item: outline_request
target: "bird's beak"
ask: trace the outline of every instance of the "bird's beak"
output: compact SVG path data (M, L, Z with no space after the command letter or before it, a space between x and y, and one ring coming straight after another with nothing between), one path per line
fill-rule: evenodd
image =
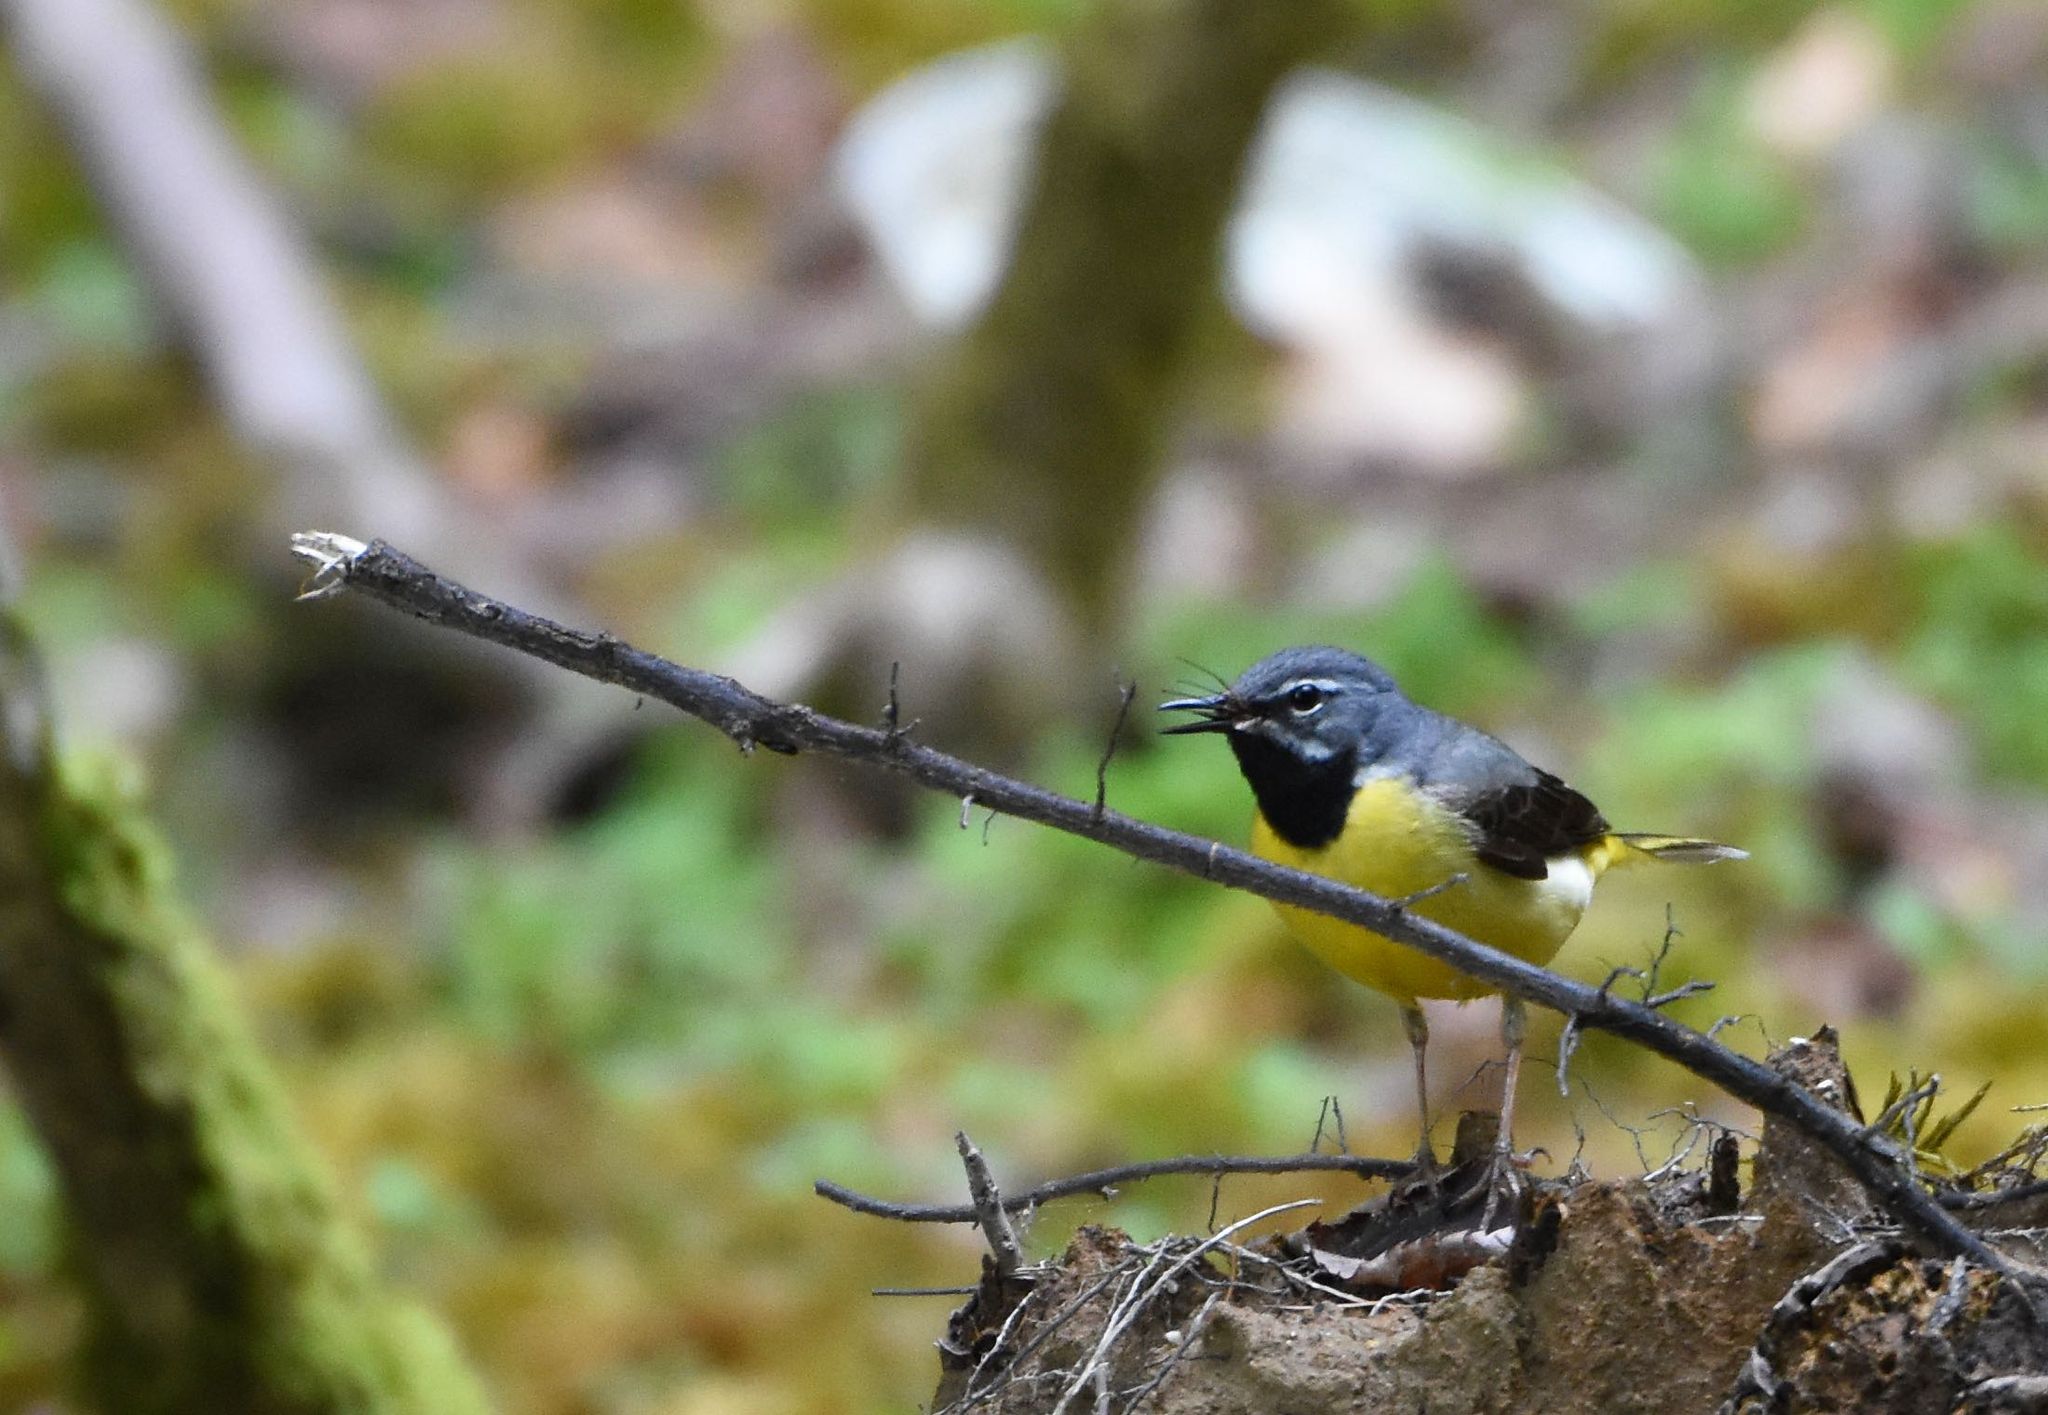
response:
M1199 719L1175 724L1162 729L1162 735L1179 735L1230 731L1242 718L1241 708L1225 693L1213 696L1177 699L1159 704L1159 711L1192 711L1206 714Z

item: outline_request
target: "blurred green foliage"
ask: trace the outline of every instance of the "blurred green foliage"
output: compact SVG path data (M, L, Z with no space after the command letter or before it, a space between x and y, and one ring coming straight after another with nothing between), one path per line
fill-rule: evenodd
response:
M1915 605L1904 643L1904 666L1911 677L1970 723L1983 769L1989 774L2048 786L2048 615L2048 586L2041 550L2009 525L1985 526L1954 542L1914 548L1905 560Z
M1899 52L1910 57L1925 54L1934 48L1950 30L1955 20L1967 11L1967 0L1860 0L1859 9L1874 20L1883 34Z
M1758 260L1782 249L1797 236L1807 216L1805 178L1789 161L1771 152L1753 131L1744 110L1743 73L1730 65L1695 93L1693 113L1669 133L1660 180L1660 214L1675 234L1702 257L1724 265Z
M369 866L371 900L312 947L239 958L248 1001L390 1271L450 1314L511 1411L825 1412L900 1409L924 1396L945 1303L871 1300L867 1288L971 1278L974 1241L845 1215L808 1194L819 1175L894 1195L957 1192L951 1129L972 1131L1007 1180L1166 1152L1300 1148L1326 1094L1348 1103L1354 1149L1408 1150L1406 1052L1389 1007L1323 972L1284 938L1264 908L1030 827L921 801L906 839L887 844L821 828L816 764L741 757L709 731L679 723L634 759L628 785L597 817L543 838L486 842L420 823ZM1841 684L1873 665L1952 718L1971 764L1959 791L2024 794L2048 785L2048 567L2038 498L1991 502L1976 524L1940 534L1884 530L1847 560L1782 558L1792 609L1759 628L1711 550L1679 543L1557 604L1509 605L1433 551L1375 608L1333 610L1282 598L1150 605L1127 650L1144 691L1108 779L1117 810L1239 841L1250 804L1225 750L1152 738L1144 706L1193 662L1228 677L1281 642L1341 641L1379 656L1418 698L1536 745L1626 825L1719 834L1756 852L1746 868L1617 875L1560 963L1582 977L1650 956L1670 904L1683 933L1670 967L1721 985L1678 1009L1689 1022L1750 1014L1730 1035L1754 1049L1856 1004L1814 982L1815 928L1845 919L1876 939L1849 974L1905 958L1923 970L1911 1007L1846 1027L1851 1063L1869 1078L1917 1067L1997 1089L1946 1141L1960 1159L1984 1154L2048 1085L2038 1023L2046 958L2003 878L1968 893L1902 870L1859 893L1815 817L1817 721ZM480 391L544 386L561 356L491 349L450 316L498 204L618 170L702 97L732 41L731 18L668 0L516 0L494 42L423 60L352 108L315 95L248 41L246 0L177 5L220 74L229 119L323 240L372 371L413 429L437 446ZM0 431L47 462L57 531L36 565L28 614L51 646L144 637L217 672L316 628L210 553L251 485L53 131L10 76L0 80L0 257L8 300L47 331L25 376L0 383ZM876 377L790 395L710 456L701 519L627 565L588 571L640 640L695 659L732 647L883 532L904 430L901 386ZM1598 6L1575 56L1580 99L1648 72L1674 118L1644 135L1652 210L1732 282L1813 238L1824 193L1754 134L1742 100L1762 61L1815 6L1693 3ZM0 1406L48 1400L75 1329L49 1175L18 1111L0 1113ZM799 12L851 92L959 45L1070 23L1090 0L814 0ZM1596 1168L1636 1163L1638 1140L1613 1124L1700 1096L1687 1079L1592 1036L1570 1098L1532 1087L1530 1128L1565 1156L1576 1125ZM2048 174L2020 139L1989 128L1968 134L1969 223L1993 259L2048 250ZM1147 1234L1206 1222L1210 1187L1187 1180L1041 1215L1035 1250L1100 1217ZM1929 83L1962 4L1858 3ZM1439 1093L1448 1108L1487 1094L1465 1078L1495 1049L1484 1007L1439 1018ZM1359 12L1438 65L1464 22L1432 0L1359 0ZM1048 727L1025 773L1086 798L1103 744L1075 727ZM1633 637L1702 640L1676 671L1583 670L1596 646ZM1973 420L2023 420L2040 397L2040 371L2023 361L1964 400ZM1225 1185L1225 1217L1308 1191L1351 1200L1356 1186L1291 1179ZM178 730L200 741L234 705L202 695ZM217 886L216 842L197 831L180 846ZM1287 545L1307 554L1326 508L1296 513ZM1654 1161L1676 1136L1671 1120L1640 1141Z
M1984 138L1979 157L1968 172L1972 201L1970 211L1978 234L1993 250L2005 255L2037 253L2048 243L2048 171L2010 140L2002 137Z

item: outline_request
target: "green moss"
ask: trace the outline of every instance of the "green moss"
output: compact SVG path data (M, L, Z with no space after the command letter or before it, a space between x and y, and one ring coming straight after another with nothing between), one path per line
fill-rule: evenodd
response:
M185 1410L458 1412L485 1409L482 1394L445 1334L427 1314L380 1291L365 1247L337 1218L326 1174L294 1126L283 1094L250 1035L228 981L176 899L167 852L141 817L129 772L103 758L67 759L44 794L41 838L56 927L45 937L12 937L7 978L17 1001L68 1019L61 1035L21 1026L8 1035L9 1054L61 1174L95 1326L86 1377L105 1408L140 1412ZM97 1101L89 1108L65 1100L84 1080Z

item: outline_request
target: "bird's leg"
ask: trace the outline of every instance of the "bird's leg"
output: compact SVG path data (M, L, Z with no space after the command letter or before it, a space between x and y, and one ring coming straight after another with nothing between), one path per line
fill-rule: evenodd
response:
M1482 1222L1482 1229L1491 1229L1497 1208L1504 1198L1511 1200L1518 1194L1520 1181L1516 1171L1512 1135L1519 1073L1526 1032L1526 1010L1521 998L1504 994L1502 1000L1501 1030L1506 1053L1503 1094L1488 1199Z
M1431 1146L1426 1071L1426 1053L1429 1031L1425 1015L1413 1001L1401 1005L1401 1016L1413 1056L1420 1139L1415 1161L1419 1176L1433 1177L1436 1171L1436 1158Z

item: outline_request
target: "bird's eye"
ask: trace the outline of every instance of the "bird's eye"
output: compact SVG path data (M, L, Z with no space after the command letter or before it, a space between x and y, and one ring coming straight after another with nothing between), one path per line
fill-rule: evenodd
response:
M1312 684L1302 684L1295 687L1288 692L1285 699L1287 706L1297 714L1306 715L1315 711L1323 705L1325 695L1322 689Z

